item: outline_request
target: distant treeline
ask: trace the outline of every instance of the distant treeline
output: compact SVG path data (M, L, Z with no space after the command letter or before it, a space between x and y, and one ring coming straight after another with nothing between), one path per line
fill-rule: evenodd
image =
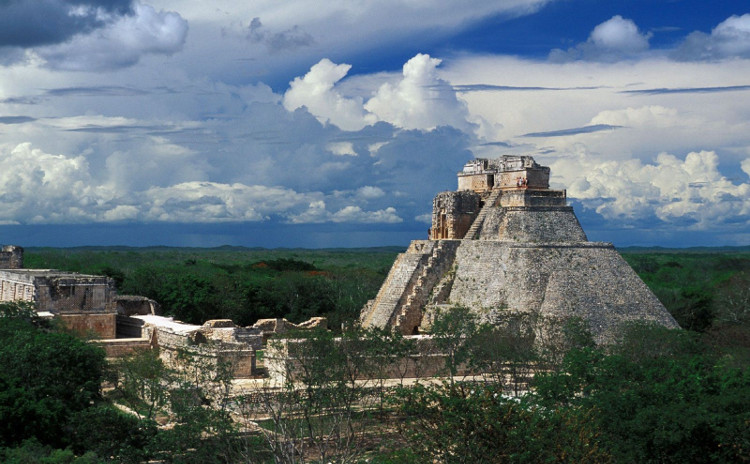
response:
M158 247L151 248L102 247L85 247L71 249L29 248L24 262L28 268L53 268L93 274L105 274L115 279L120 293L142 295L158 300L166 313L186 322L199 323L212 318L231 318L241 325L249 325L259 318L282 317L298 322L313 316L328 316L333 327L357 317L362 306L376 294L400 248L393 247L321 250L295 249L253 249L237 247L224 247L208 249ZM661 249L629 248L622 250L623 256L684 328L699 332L722 331L725 336L747 321L750 304L750 247L729 249Z
M300 322L314 316L327 316L331 327L340 327L342 322L357 318L361 307L376 294L397 253L403 250L393 247L347 250L252 249L233 247L206 249L180 248L121 248L86 247L72 249L32 248L26 250L25 263L26 268L50 268L110 276L115 280L120 294L144 295L161 303L164 312L188 323L201 323L209 319L230 318L240 325L249 325L261 318L284 317L294 322Z

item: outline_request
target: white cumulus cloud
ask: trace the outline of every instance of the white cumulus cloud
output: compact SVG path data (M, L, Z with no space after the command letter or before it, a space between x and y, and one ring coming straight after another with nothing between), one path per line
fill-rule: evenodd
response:
M315 64L305 76L296 78L290 83L290 87L284 95L283 104L287 110L292 111L303 106L319 120L324 123L331 123L345 130L358 130L375 120L371 116L367 115L362 107L362 100L344 97L334 89L334 85L346 76L351 66L347 64L337 65L326 58Z
M0 222L39 223L89 221L95 217L95 212L103 200L103 193L93 186L87 162L83 156L71 157L49 154L35 148L29 143L24 143L11 148L0 148Z
M382 210L372 211L364 211L358 206L352 206L350 205L334 213L332 217L333 222L362 223L399 223L404 220L398 216L396 209L392 207L388 207Z
M658 154L654 163L644 163L637 159L602 161L587 153L552 164L552 169L567 173L571 178L568 190L569 196L581 200L584 206L594 209L605 218L626 225L630 222L657 218L665 223L681 224L691 229L708 230L721 227L729 220L735 221L742 217L746 223L750 223L750 183L733 183L718 171L718 155L712 151L690 152L682 159L667 153Z
M418 54L403 65L402 80L396 84L385 82L365 105L365 109L377 116L379 120L388 122L404 129L415 129L430 130L438 126L447 125L461 129L470 129L465 105L457 99L455 92L449 83L439 78L437 74L437 67L442 61L425 54Z
M551 61L564 61L580 59L596 61L613 61L634 56L649 49L649 40L652 35L642 33L634 22L619 15L615 15L610 19L596 26L591 33L587 41L565 51L558 49L553 50L550 54Z
M442 61L425 54L418 54L404 64L401 77L394 82L384 82L365 103L363 96L345 97L336 86L347 74L352 66L345 64L336 64L325 58L312 67L305 76L294 78L284 96L283 105L289 111L304 107L321 122L333 124L344 130L354 131L382 120L402 129L431 130L439 126L450 126L468 131L472 129L465 104L459 100L450 84L438 76L437 67Z
M697 31L687 36L683 43L673 53L674 57L681 60L712 60L733 57L750 58L750 13L739 16L733 15L715 27L710 34Z

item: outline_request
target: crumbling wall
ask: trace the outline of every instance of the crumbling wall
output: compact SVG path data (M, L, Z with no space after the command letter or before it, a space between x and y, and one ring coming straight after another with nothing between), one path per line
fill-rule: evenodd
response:
M21 246L5 245L0 252L0 269L23 269L23 258L24 250Z
M183 372L189 370L200 369L204 375L216 376L220 369L228 368L235 378L251 378L255 373L255 349L247 344L208 338L201 330L183 333L173 331L165 327L156 327L156 339L159 349L160 357L167 366Z
M123 295L116 295L113 300L114 305L118 314L127 316L140 315L157 315L161 313L161 308L158 302L145 296Z
M376 359L374 353L370 354L374 358L364 358L366 364L380 366L380 372L374 372L370 369L359 374L358 379L369 379L373 378L394 379L420 378L438 376L448 376L449 372L446 365L447 355L438 348L431 336L419 335L405 337L413 343L413 351L397 358L389 356L385 363L382 359ZM271 383L281 385L288 380L297 381L305 371L302 366L310 363L310 350L306 348L306 341L299 339L280 339L269 343L264 354L264 363ZM461 376L475 374L468 365L464 363L456 366L456 375ZM340 344L345 343L342 339L338 339L334 342ZM350 352L344 347L340 347L343 352ZM350 350L356 354L359 350Z
M481 196L473 191L460 191L458 192L442 192L435 197L433 204L432 224L429 237L433 240L446 239L459 239L463 238L481 209Z
M116 292L114 282L111 278L104 276L93 276L51 271L47 273L37 275L35 279L35 292L38 309L54 312L115 312L115 308L112 303Z

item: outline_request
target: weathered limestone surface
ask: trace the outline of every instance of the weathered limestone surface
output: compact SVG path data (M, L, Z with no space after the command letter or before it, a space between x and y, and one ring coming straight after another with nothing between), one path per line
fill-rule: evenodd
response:
M533 313L545 317L579 317L587 321L598 342L603 343L613 340L621 323L632 321L652 321L668 327L677 327L676 323L658 300L610 244L597 242L541 244L524 244L496 241L463 241L456 254L455 279L448 299L449 303L469 307L490 319L501 317L503 313Z
M443 192L438 194L433 201L433 207L432 226L430 230L429 238L434 240L441 239L452 239L463 238L471 226L480 211L482 201L480 195L472 191L466 190L467 191L449 192Z
M399 254L376 298L367 304L361 315L361 320L364 326L386 327L397 314L397 310L405 303L409 293L416 283L417 272L426 262L428 256L432 251L435 241L414 241L405 253Z
M260 329L236 327L231 320L211 320L201 326L181 323L170 318L151 315L142 315L133 317L143 321L145 333L153 333L153 345L158 346L161 359L169 366L179 370L195 369L197 365L200 369L216 370L222 364L228 365L236 378L249 378L255 374L255 350L261 347L262 337Z
M26 269L2 269L0 273L0 301L28 301L34 303L37 311L50 313L58 317L69 329L82 334L93 335L106 339L116 337L116 311L112 301L116 292L113 280L105 276L95 276L52 270Z
M372 358L372 362L367 364L382 367L378 373L371 370L361 371L357 377L359 379L384 378L417 378L437 376L445 376L449 375L446 365L446 354L439 349L431 336L417 335L408 337L413 343L413 351L397 358L389 358L387 363ZM292 339L281 339L270 342L266 348L263 360L271 383L281 385L288 380L300 380L300 376L306 371L301 367L311 359L310 350L305 347L306 340ZM475 374L466 363L457 366L456 375L462 376ZM356 356L357 348L350 350L342 346L341 349ZM340 347L344 342L340 338L335 341Z
M112 339L116 338L116 313L95 313L59 313L58 317L66 328L84 337L91 336L103 339Z
M587 238L571 207L510 207L502 209L496 230L490 229L481 232L479 236L488 238L493 237L497 240L544 243L553 242L567 242L586 241Z
M11 245L4 245L0 251L0 269L23 269L23 255L24 251L22 247Z
M507 318L525 314L524 320L557 320L576 316L586 320L599 343L612 342L622 324L631 321L650 321L669 327L677 327L676 322L610 243L589 242L571 207L566 206L566 191L548 189L549 168L538 166L531 157L519 156L490 160L479 159L468 163L459 175L459 186L470 190L439 193L433 204L433 225L429 240L414 240L408 250L398 257L376 298L363 308L360 318L363 326L396 329L406 335L429 329L432 310L446 304L466 306L491 322L501 323ZM474 217L471 226L455 221L459 217ZM435 240L449 236L457 240ZM477 214L477 206L484 204Z

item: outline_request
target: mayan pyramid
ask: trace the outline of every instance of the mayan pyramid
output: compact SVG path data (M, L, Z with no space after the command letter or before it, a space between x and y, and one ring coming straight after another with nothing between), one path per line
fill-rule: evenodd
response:
M429 316L437 307L465 306L490 321L501 320L508 315L531 314L551 320L573 316L586 320L598 343L605 343L614 339L621 324L630 321L649 321L669 327L679 327L674 319L610 243L589 241L566 198L566 191L549 189L550 168L538 165L531 156L504 156L498 159L475 159L466 164L458 176L458 191L441 192L435 197L429 239L412 241L406 252L399 254L377 296L363 308L360 319L363 326L398 330L407 335L429 331Z

